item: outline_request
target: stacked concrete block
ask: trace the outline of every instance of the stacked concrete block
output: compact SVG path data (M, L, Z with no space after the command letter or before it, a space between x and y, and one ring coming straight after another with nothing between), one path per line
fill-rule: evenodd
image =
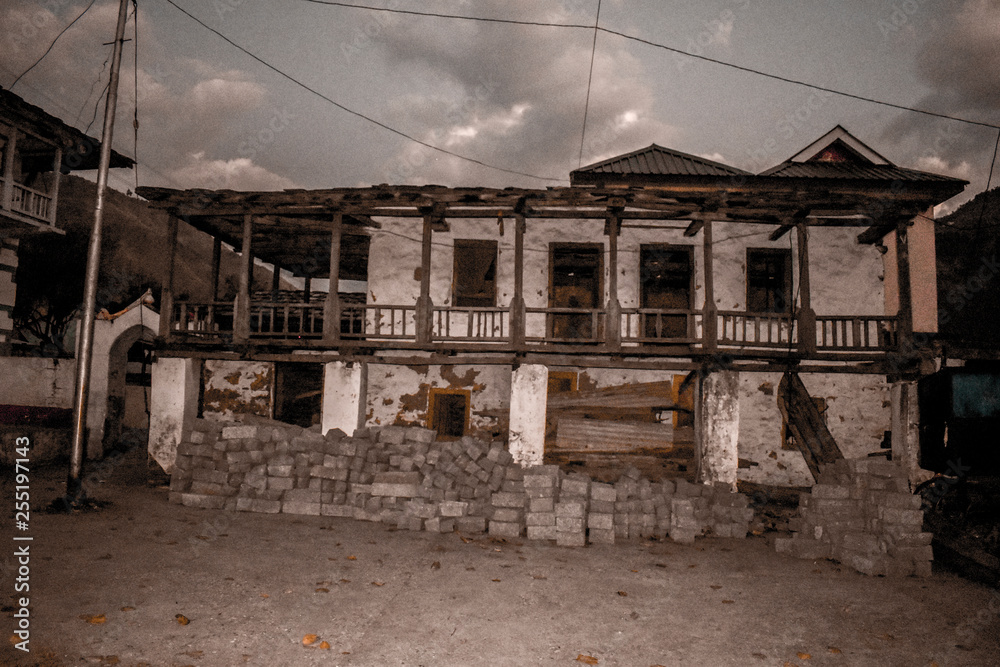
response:
M776 551L801 558L832 558L868 575L906 575L929 576L932 562L931 534L922 531L923 517L918 496L909 492L907 476L901 465L880 458L842 460L825 468L810 493L803 493L800 498L800 515L790 523L793 533L792 537L776 539Z
M189 423L178 452L170 489L170 501L204 508L273 513L318 515L380 522L405 530L475 533L488 532L495 537L552 540L563 546L583 546L588 542L608 544L620 539L709 534L727 534L722 522L730 522L736 534L745 499L681 481L652 483L631 467L614 486L595 483L584 474L565 475L553 464L521 469L501 442L485 442L469 437L443 442L429 429L397 426L358 429L351 437L335 429L322 436L316 426L308 429L256 417L246 417L240 421L226 422L198 419ZM877 519L898 538L893 547L900 553L922 546L909 534L904 513L886 511ZM683 498L691 510L675 512L674 499ZM891 492L886 485L865 489Z
M556 529L556 543L560 546L584 546L586 542L587 520L587 512L591 481L589 477L579 474L572 474L563 478L561 482L558 500L555 505Z
M525 518L528 539L537 540L556 540L556 524L555 503L558 495L561 478L561 473L557 465L542 465L525 469L523 483L527 498L527 510Z
M589 542L593 544L614 544L615 540L614 519L615 503L617 499L616 489L612 485L594 482L590 487L590 498L587 519L587 533Z
M515 538L521 535L525 529L525 512L528 497L525 491L524 480L524 472L518 467L514 466L507 469L500 489L492 494L491 500L492 510L488 525L488 531L491 536L499 538Z

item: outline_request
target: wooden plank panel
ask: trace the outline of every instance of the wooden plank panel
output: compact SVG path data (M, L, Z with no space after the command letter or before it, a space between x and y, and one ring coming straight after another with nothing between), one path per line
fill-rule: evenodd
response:
M625 422L574 418L568 417L559 419L557 426L555 449L560 450L579 451L626 452L648 449L673 449L673 428L672 424L637 422L633 421Z

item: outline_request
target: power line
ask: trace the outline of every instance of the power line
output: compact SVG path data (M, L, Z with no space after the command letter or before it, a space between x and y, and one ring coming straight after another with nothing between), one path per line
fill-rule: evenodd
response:
M856 100L954 121L1000 130L1000 126L894 103L846 92L732 63L672 47L608 28L579 24L492 18L385 8L324 0L301 0L309 3L375 11L457 20L559 28L596 30L649 46L666 50L677 54L783 82L803 86Z
M11 91L20 80L40 63L49 53L63 34L79 20L95 4L96 0L91 0L90 4L72 21L59 32L42 55L29 67L16 78L9 88Z
M578 161L578 169L582 164L582 160L587 122L594 64L596 52L596 45L599 26L601 4L601 0L598 0L597 11L595 21L591 55L586 94L583 123Z
M351 109L336 101L279 69L235 42L217 30L211 27L178 5L172 0L165 0L173 7L200 25L269 69L318 97L344 111L415 143L435 151L475 164L502 172L535 179L556 182L564 182L568 179L541 176L489 164L483 161L448 150L419 139L362 113Z

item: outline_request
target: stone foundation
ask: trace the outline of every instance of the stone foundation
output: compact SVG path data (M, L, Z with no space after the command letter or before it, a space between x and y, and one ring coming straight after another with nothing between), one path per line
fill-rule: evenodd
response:
M933 556L931 544L932 534L922 532L923 516L920 497L909 492L907 472L900 464L883 459L868 458L837 461L834 465L825 467L811 493L803 493L800 498L800 516L790 522L794 535L790 538L778 538L775 543L777 552L808 559L832 558L868 575L905 575L930 576Z
M553 464L520 468L502 442L483 442L470 437L448 441L436 440L434 431L413 427L360 428L350 437L335 429L322 436L317 426L309 429L249 416L242 421L223 422L203 419L190 421L178 450L170 487L170 502L205 508L272 513L309 514L382 522L400 529L488 534L495 537L553 540L559 545L612 544L618 539L667 538L690 544L696 536L746 537L752 514L745 496L731 492L729 484L701 485L680 480L652 483L630 467L615 485L595 483L585 475L564 473Z

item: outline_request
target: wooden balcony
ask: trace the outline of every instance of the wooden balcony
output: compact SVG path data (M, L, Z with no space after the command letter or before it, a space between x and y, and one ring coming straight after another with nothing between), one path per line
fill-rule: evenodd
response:
M28 222L35 223L47 226L54 224L55 202L54 195L37 190L11 180L0 178L0 190L3 194L2 201L2 208L5 213L12 213Z
M705 314L699 310L661 309L621 309L618 325L619 339L608 335L608 313L602 309L570 308L525 308L522 343L512 325L511 309L498 307L481 308L433 306L428 340L421 340L416 305L346 304L341 307L339 332L324 339L324 303L252 301L249 310L249 344L292 349L335 350L356 348L437 350L446 347L493 352L558 351L562 348L585 349L587 354L641 354L645 356L683 357L721 351L738 357L741 352L792 354L805 358L883 355L897 350L897 318L890 316L816 316L814 346L800 339L801 323L790 314L716 311L715 340L705 340ZM235 306L229 301L204 302L174 301L166 335L169 345L235 344Z

